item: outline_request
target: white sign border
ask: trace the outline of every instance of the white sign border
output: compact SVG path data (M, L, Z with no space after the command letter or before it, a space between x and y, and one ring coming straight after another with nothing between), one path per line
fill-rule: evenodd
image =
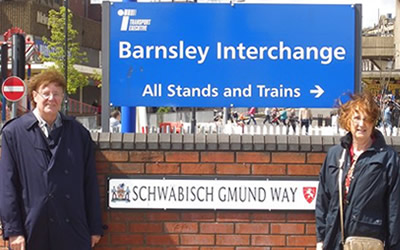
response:
M314 210L318 186L318 182L317 178L276 178L238 177L207 177L193 176L171 177L154 177L141 176L137 177L107 177L107 207L110 209L161 209L165 210L174 209L211 210ZM239 197L239 190L242 192L242 202Z

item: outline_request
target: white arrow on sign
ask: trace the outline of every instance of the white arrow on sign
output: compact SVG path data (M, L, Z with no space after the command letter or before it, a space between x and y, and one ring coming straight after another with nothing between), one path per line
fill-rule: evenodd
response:
M314 85L316 89L311 89L310 92L312 94L316 94L315 98L319 98L324 92L324 90L318 85Z

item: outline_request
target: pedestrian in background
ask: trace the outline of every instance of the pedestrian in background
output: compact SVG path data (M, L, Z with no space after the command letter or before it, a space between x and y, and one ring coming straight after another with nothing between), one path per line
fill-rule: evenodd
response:
M283 108L280 111L279 116L280 122L282 122L285 126L287 125L287 121L288 117L287 110Z
M330 148L320 171L319 182L315 213L316 215L317 249L336 250L342 249L341 240L346 241L348 245L352 236L353 243L359 237L368 237L361 240L370 244L370 248L356 248L360 249L384 249L400 249L400 179L399 175L400 167L400 160L397 152L385 143L384 136L374 127L380 115L379 109L370 94L364 93L352 96L350 101L340 106L339 115L339 125L349 132L341 140L340 144ZM343 220L343 231L341 224Z
M255 119L255 115L256 111L255 107L251 107L249 111L248 110L249 119L247 123L248 124L250 124L251 121L253 121L255 125L257 124Z
M332 128L334 133L337 134L339 133L339 127L338 120L339 118L338 113L335 109L335 111L332 111L331 116L331 122Z
M98 243L103 232L102 228L99 192L95 167L94 150L90 134L81 124L71 117L66 116L59 112L66 88L66 83L63 75L51 68L35 76L29 82L29 96L32 101L33 111L13 120L8 121L2 128L2 151L0 163L0 214L3 224L4 238L9 240L11 249L46 250L88 250Z
M385 133L388 135L392 135L393 128L392 123L392 111L394 106L391 100L386 104L386 108L384 110L383 122Z
M289 129L291 126L295 135L296 132L296 128L298 121L298 117L296 116L295 109L291 108L290 107L288 114L288 126L287 133L289 133Z
M263 122L264 125L266 122L271 123L271 117L270 110L267 106L264 111L265 117L265 118Z
M119 110L114 110L111 112L109 124L110 126L110 132L120 132L121 122L121 114Z
M305 130L307 136L309 132L309 127L311 123L312 116L311 111L309 108L301 108L299 112L299 119L301 124L301 128L305 127Z

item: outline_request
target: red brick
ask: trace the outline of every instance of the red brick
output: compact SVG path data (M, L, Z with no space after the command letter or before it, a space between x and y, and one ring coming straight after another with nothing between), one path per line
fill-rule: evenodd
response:
M111 173L116 174L143 174L144 172L144 163L113 163L111 167Z
M207 233L222 234L233 233L234 231L234 227L232 223L201 223L200 226L200 233Z
M326 155L326 153L308 153L307 156L307 161L305 162L309 163L313 163L322 164L324 162Z
M286 165L282 164L253 164L252 167L252 171L253 175L286 175Z
M234 153L232 152L201 152L201 162L234 162Z
M247 247L237 247L236 250L269 250L272 248L266 247L251 247L245 246Z
M134 247L136 248L130 248L128 249L133 249L137 250L135 249L146 250L164 250L164 247L144 247L142 246L139 248Z
M163 231L162 223L131 223L130 226L130 232L141 233L150 233L148 232L155 233L159 233Z
M182 216L182 221L187 221L191 222L194 221L203 222L207 221L207 222L216 220L216 216L214 212L202 211L198 211L196 212L183 212L181 216Z
M215 245L215 242L214 235L195 234L183 234L185 235L181 235L181 245Z
M147 162L145 163L152 162L163 162L164 160L164 156L163 152L155 151L131 151L129 154L129 158L131 162Z
M316 244L316 237L314 236L288 236L287 239L287 246L315 246Z
M123 247L109 246L100 246L97 244L95 248L92 249L99 250L127 250L127 247ZM3 249L1 248L0 248L1 250Z
M99 191L100 197L105 197L106 193L106 189L104 188L99 188Z
M274 247L272 248L270 249L272 250L304 250L304 247ZM315 249L316 248L312 249L315 250Z
M127 250L127 247L123 246L122 247L110 246L99 246L95 245L97 246L93 249L98 250Z
M201 247L200 250L235 250L235 247Z
M269 232L269 224L265 223L237 223L235 226L235 233L240 234L268 234Z
M247 212L218 212L217 215L217 221L222 222L246 222L250 221L250 214Z
M170 247L166 249L168 250L199 250L199 247L185 246L173 246L175 247Z
M98 185L101 186L105 187L107 177L105 175L101 174L97 174Z
M262 211L258 212L254 212L252 216L252 221L255 222L285 222L286 220L286 216L285 212L269 212Z
M179 214L178 212L160 211L158 212L146 212L146 219L149 221L175 221L179 219Z
M242 163L243 164L217 164L216 167L216 173L222 175L228 174L231 175L246 175L250 174L250 164L246 164Z
M304 234L305 230L305 228L304 224L293 224L295 223L289 224L285 224L281 223L277 224L273 223L275 224L271 224L271 234Z
M159 245L163 246L168 245L179 245L179 236L174 234L160 235L154 235L150 234L146 236L146 243L149 245Z
M97 162L101 161L116 162L124 162L128 161L128 152L126 151L97 151L96 154L96 160Z
M181 222L167 222L164 224L165 228L165 232L172 233L198 233L199 229L198 230L198 225L197 223Z
M174 151L176 152L166 152L165 155L165 161L168 162L199 162L199 153L197 152L178 152Z
M270 153L268 152L237 152L236 155L237 159L235 160L239 163L243 162L246 163L269 163L270 161Z
M316 233L316 225L314 224L307 224L306 227L306 234L311 234L315 235Z
M214 174L216 173L215 164L210 163L200 164L202 163L198 164L181 164L181 173L184 174L204 175L210 174Z
M109 173L110 169L110 163L108 162L96 162L96 172L99 173Z
M287 221L290 222L315 222L315 216L314 211L306 212L298 212L294 211L287 214Z
M130 210L128 211L112 211L108 212L112 221L120 222L133 221L144 221L144 212L134 212Z
M236 235L216 235L216 245L229 245L238 246L249 245L250 243L250 235L238 235L234 234Z
M320 165L313 165L295 164L291 164L287 166L288 170L288 175L305 176L318 176L320 171Z
M179 165L174 163L156 163L154 164L146 164L145 170L146 174L179 174Z
M305 163L305 153L293 153L295 152L288 153L284 153L278 152L276 153L272 153L272 163Z
M132 245L142 245L144 242L144 236L140 234L111 234L111 244L116 245L127 245L125 244Z
M266 235L253 235L251 245L256 246L285 246L285 236Z
M118 233L118 232L122 233L123 232L127 232L127 225L126 223L114 222L109 222L108 224L107 222L108 230L109 232Z

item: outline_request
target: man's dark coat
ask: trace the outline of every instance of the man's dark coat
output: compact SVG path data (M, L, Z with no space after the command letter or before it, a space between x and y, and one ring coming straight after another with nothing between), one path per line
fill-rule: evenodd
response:
M45 137L38 125L38 122L32 111L8 123L3 127L2 136L2 151L0 165L0 214L3 221L4 233L5 238L18 235L24 235L27 243L27 250L86 250L91 249L91 235L102 235L101 212L97 179L95 168L93 145L89 132L78 122L72 118L62 115L62 125L57 149L54 155L50 151Z
M400 191L399 160L398 153L386 145L385 141L382 134L377 129L374 133L375 140L372 146L359 156L355 168L352 182L345 203L345 237L352 236L363 236L377 238L385 242L385 249L400 249ZM350 133L342 138L341 145L336 145L329 150L320 173L320 179L316 204L316 218L317 242L324 241L324 249L332 250L341 249L341 235L339 215L338 186L337 181L339 161L343 148L347 149L347 154L342 182L344 186L344 181L350 165L349 149L351 145L352 138Z

